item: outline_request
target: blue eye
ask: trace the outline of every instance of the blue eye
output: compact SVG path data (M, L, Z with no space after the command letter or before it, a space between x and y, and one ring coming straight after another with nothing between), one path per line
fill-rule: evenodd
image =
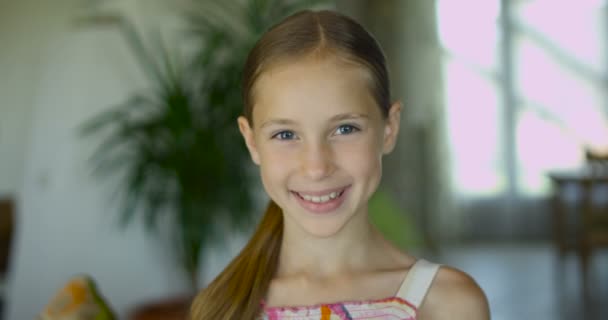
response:
M358 128L352 125L341 125L336 129L336 133L340 135L344 135L351 134L359 130Z
M272 136L273 139L284 140L291 140L295 139L295 135L294 132L290 131L280 131Z

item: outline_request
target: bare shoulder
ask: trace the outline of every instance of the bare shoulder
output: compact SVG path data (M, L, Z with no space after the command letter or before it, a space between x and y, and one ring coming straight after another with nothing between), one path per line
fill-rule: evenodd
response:
M454 268L446 266L442 266L439 270L433 283L421 307L418 318L420 320L437 320L450 319L457 320L461 319L474 320L486 320L490 319L488 302L485 294L473 278L464 272Z

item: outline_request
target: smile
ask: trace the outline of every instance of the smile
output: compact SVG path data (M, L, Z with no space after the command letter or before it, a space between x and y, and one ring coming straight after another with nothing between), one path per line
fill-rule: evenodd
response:
M316 203L324 203L329 201L335 199L343 194L345 189L340 190L342 191L335 191L328 194L323 195L319 196L315 195L311 195L302 193L295 193L303 199L307 201L310 201Z
M301 206L309 211L319 214L322 213L328 213L340 207L344 201L345 195L350 188L350 186L342 187L338 189L329 190L318 192L300 192L292 191Z

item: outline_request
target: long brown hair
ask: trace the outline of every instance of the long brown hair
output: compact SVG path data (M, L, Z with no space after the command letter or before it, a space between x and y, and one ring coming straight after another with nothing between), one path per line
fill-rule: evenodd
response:
M370 74L369 86L374 98L386 118L390 105L389 80L384 56L380 47L375 40L361 25L346 16L330 11L302 11L288 17L268 30L258 41L249 54L243 71L242 86L242 96L244 104L244 115L252 125L255 84L260 75L270 67L279 63L288 62L314 54L320 56L331 56L361 67ZM271 281L277 269L283 233L283 215L280 207L271 200L265 214L251 239L240 253L209 286L196 297L191 308L191 320L245 319L250 320L256 319L260 315L262 302L265 298Z

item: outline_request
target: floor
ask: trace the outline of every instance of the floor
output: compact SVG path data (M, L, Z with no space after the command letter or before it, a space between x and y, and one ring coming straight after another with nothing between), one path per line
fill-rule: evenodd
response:
M561 262L550 244L535 244L533 245L481 245L461 247L444 247L438 257L438 261L460 268L472 275L485 292L489 301L493 320L521 319L552 320L578 319L593 320L608 319L608 252L600 252L594 256L591 268L590 285L591 297L586 304L581 297L581 285L578 261L574 255L566 256Z

